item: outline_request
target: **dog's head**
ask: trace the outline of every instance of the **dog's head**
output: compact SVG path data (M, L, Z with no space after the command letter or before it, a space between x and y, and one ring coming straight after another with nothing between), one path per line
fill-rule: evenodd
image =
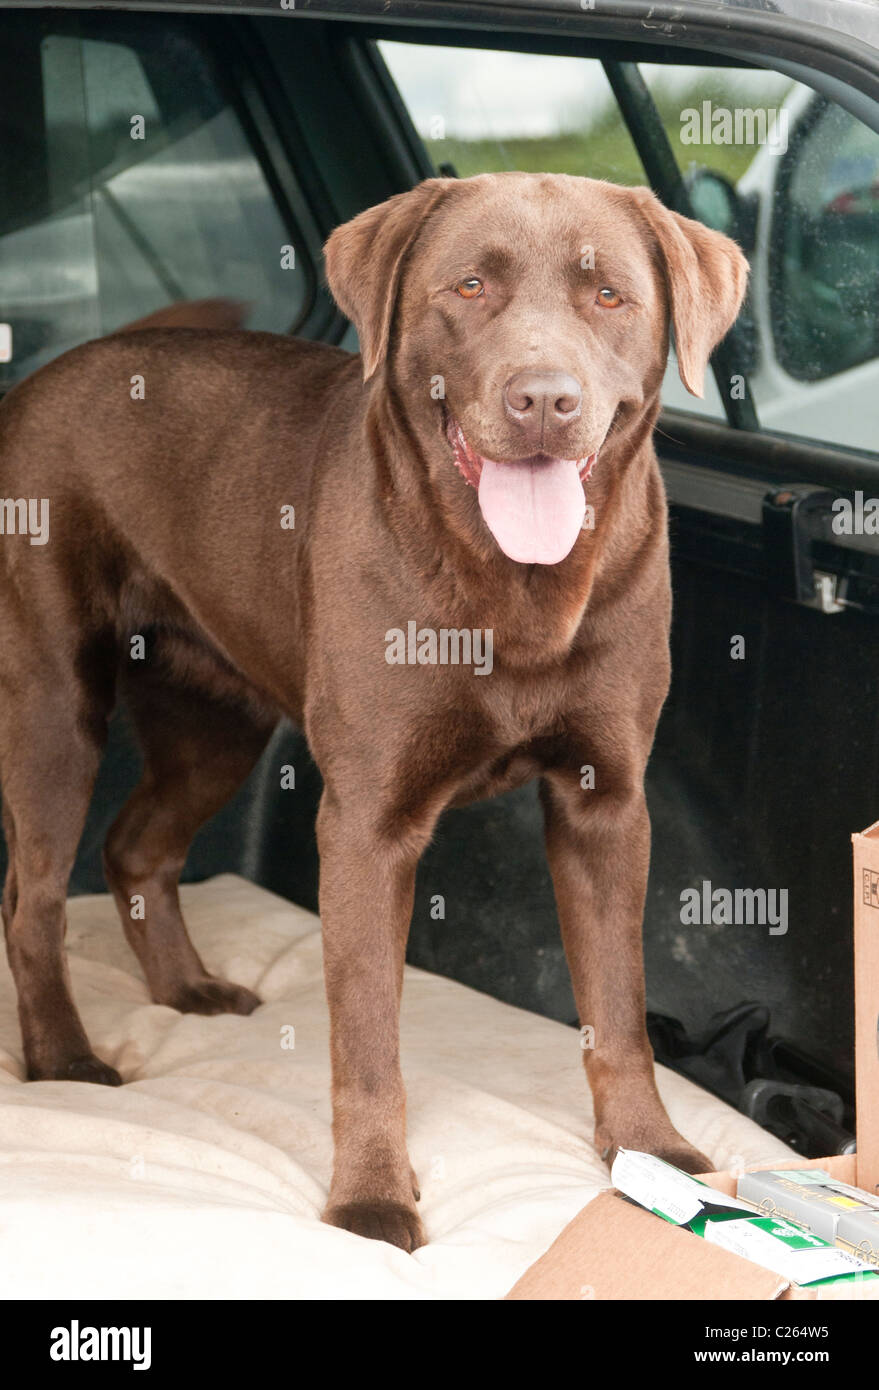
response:
M365 212L334 232L326 246L327 277L335 299L359 331L365 380L384 370L421 434L432 429L444 442L431 467L458 469L460 486L477 488L481 515L505 554L518 562L557 563L571 551L582 524L587 484L610 429L619 445L658 395L667 357L669 319L673 323L680 376L689 391L700 396L709 354L734 321L746 289L747 261L732 240L666 209L646 188L629 189L570 175L515 174L480 175L466 180L432 179Z

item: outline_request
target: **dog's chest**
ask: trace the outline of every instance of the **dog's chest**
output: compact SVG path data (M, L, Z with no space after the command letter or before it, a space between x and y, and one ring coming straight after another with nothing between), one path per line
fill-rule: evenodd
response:
M460 786L450 804L456 806L466 805L476 801L489 798L524 785L539 775L543 769L543 760L524 750L518 749L485 762L472 770Z
M570 689L561 672L556 671L541 678L532 677L524 682L499 680L489 689L483 688L477 701L478 721L483 737L478 741L455 796L455 804L464 804L516 788L540 776L549 764L556 763L570 737L570 719L565 715Z

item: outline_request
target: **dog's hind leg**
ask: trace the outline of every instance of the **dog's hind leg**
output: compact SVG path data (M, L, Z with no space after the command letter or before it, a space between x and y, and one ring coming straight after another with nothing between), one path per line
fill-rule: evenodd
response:
M184 1012L249 1014L260 1001L249 989L209 975L188 935L179 904L178 883L192 838L201 825L223 806L250 773L267 742L278 716L267 711L263 718L247 702L219 699L174 677L160 658L149 667L122 675L122 694L133 719L144 756L143 778L110 830L104 849L105 876L116 900L126 937L140 962L154 1000Z
M8 661L0 693L0 769L3 791L3 822L10 857L2 905L8 958L17 989L27 1075L29 1079L67 1079L120 1085L120 1075L94 1055L73 1001L64 945L67 884L82 830L106 734L106 722L112 700L112 678L115 656L98 650L78 660L62 650L65 645L61 637L56 647L33 653L34 659L13 672Z

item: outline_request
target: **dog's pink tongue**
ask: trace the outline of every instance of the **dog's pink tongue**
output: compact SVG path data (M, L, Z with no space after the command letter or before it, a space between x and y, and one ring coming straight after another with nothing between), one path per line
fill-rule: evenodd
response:
M483 459L478 494L482 515L504 553L513 560L525 563L556 564L565 558L572 548L580 531L585 513L585 496L576 461L557 459L503 463Z

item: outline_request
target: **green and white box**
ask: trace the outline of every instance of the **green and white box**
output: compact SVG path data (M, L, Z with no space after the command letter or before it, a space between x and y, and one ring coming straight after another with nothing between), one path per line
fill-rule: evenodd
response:
M879 1279L879 1269L779 1215L762 1214L740 1198L728 1197L650 1154L620 1149L612 1165L611 1178L620 1193L672 1224L682 1226L709 1242L784 1276L790 1283L817 1288L842 1284L850 1286Z

